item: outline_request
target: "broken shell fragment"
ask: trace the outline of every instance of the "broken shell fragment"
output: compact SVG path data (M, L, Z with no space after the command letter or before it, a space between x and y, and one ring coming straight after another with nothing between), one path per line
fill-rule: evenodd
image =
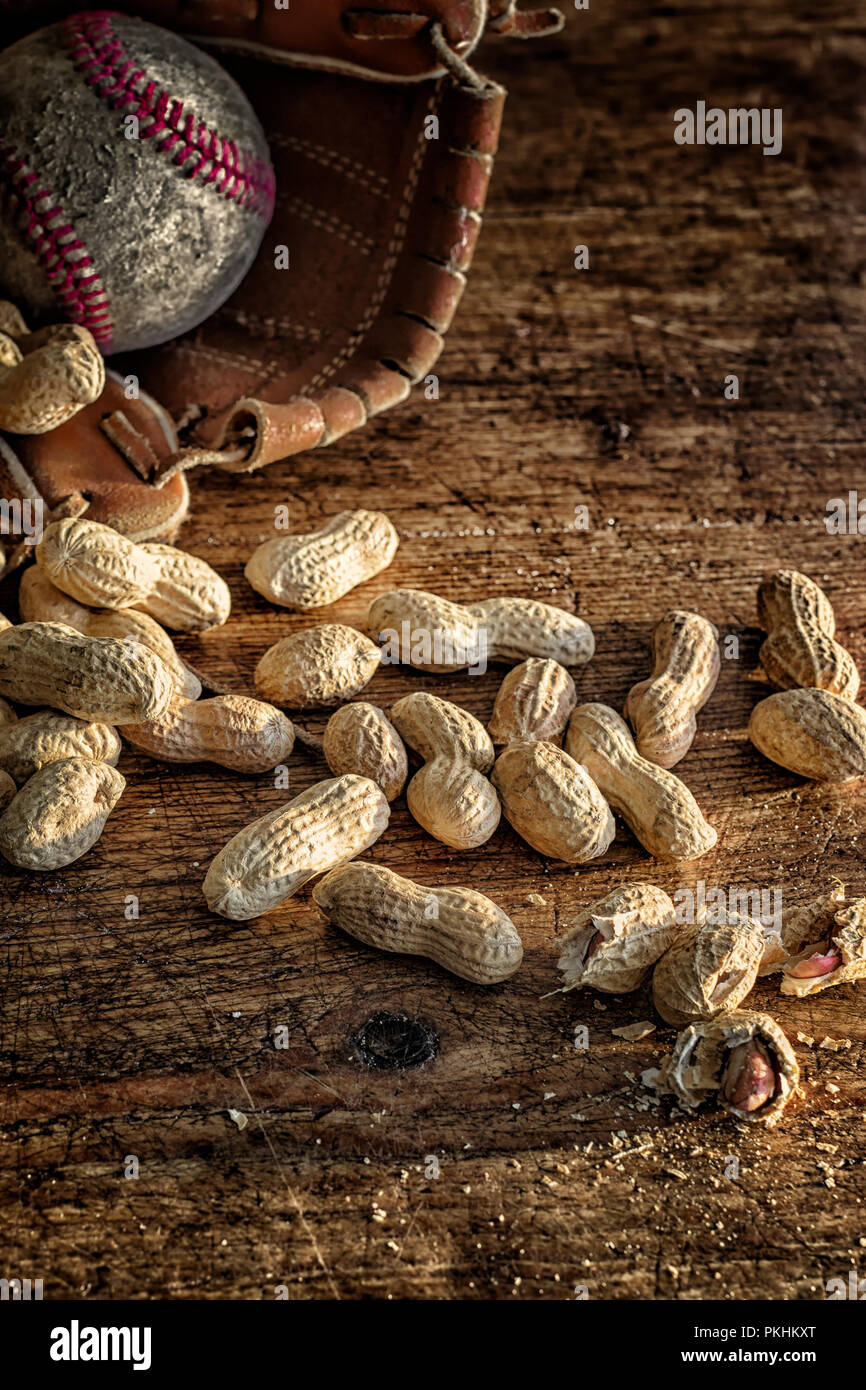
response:
M660 1080L662 1087L672 1091L683 1106L693 1109L715 1097L723 1107L740 1120L775 1125L795 1092L799 1081L799 1068L788 1039L776 1021L769 1015L743 1010L720 1014L716 1019L691 1023L677 1038L672 1054L663 1062Z
M679 1028L690 1022L710 1020L721 1012L736 1008L753 988L765 949L764 933L760 923L749 917L729 912L719 924L705 922L686 929L656 965L653 977L653 1000L658 1013L668 1023Z
M860 898L835 914L835 923L828 942L816 950L813 945L784 967L781 988L783 994L803 997L821 992L829 987L866 978L866 898Z
M651 967L672 945L682 929L676 924L674 903L664 891L648 883L641 882L616 888L579 915L563 940L558 966L563 976L565 991L580 988L592 988L607 993L629 993L639 988Z

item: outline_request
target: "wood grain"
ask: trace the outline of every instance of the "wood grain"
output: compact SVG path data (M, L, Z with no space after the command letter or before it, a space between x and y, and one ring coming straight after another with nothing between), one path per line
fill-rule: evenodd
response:
M292 1297L527 1298L692 1299L825 1298L824 1281L862 1264L864 986L794 1001L765 981L755 994L797 1042L807 1096L775 1134L747 1132L714 1115L686 1120L648 1103L637 1078L665 1052L672 1029L627 1044L612 1029L653 1015L648 990L624 1000L555 995L557 943L576 911L623 880L780 888L787 903L821 890L833 874L862 894L865 788L810 786L763 761L745 737L750 708L767 690L757 670L756 583L767 568L797 566L827 589L842 640L865 670L863 538L826 532L826 501L862 484L864 394L862 213L864 134L857 118L866 49L863 13L845 0L646 4L615 0L570 16L566 34L539 44L488 44L480 65L512 90L488 213L466 296L439 366L440 399L419 395L360 434L249 479L199 476L182 544L213 563L230 582L235 610L225 629L178 644L196 666L243 694L263 649L310 618L274 610L244 583L243 564L284 502L298 531L355 505L387 510L402 538L392 569L316 617L359 624L371 597L386 587L421 586L455 599L530 594L577 611L594 626L599 653L578 679L578 696L620 706L631 683L647 674L649 633L668 606L693 607L738 640L680 771L720 836L717 850L684 869L652 863L621 824L609 855L579 870L543 861L504 825L484 848L460 855L424 836L398 801L387 834L367 856L427 885L464 884L486 892L512 916L525 941L526 961L512 981L485 991L422 961L380 955L338 934L319 917L307 890L262 921L230 925L207 913L200 886L209 859L238 828L286 799L268 780L203 767L166 768L126 750L119 765L130 785L97 847L73 868L39 877L5 871L0 888L3 945L0 1021L4 1277L43 1277L46 1297L273 1298L279 1285ZM784 152L674 146L672 111L698 101L783 108ZM472 678L383 670L366 693L386 706L413 688L429 688L488 718L503 667ZM381 1011L424 1024L394 1049L436 1036L437 1054L421 1068L386 1070L362 1062L358 1032ZM311 750L291 756L293 794L327 774ZM590 270L573 270L573 248L590 246ZM723 399L728 374L740 376L740 400ZM588 1050L574 1049L577 1024L589 1028ZM588 507L589 531L574 529L577 507ZM141 1163L137 1180L123 1177L129 1154ZM0 608L13 613L14 588L4 585ZM139 919L124 916L129 894L139 898Z

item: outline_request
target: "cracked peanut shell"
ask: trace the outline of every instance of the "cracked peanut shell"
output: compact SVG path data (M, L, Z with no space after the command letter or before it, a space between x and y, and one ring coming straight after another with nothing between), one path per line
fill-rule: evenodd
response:
M866 898L860 898L836 912L828 941L816 950L809 947L785 966L781 986L781 993L802 998L819 993L830 987L866 978Z
M623 994L638 990L652 966L674 943L682 929L676 922L673 900L661 889L644 881L616 888L580 913L562 940L558 968L563 976L565 992L580 988L592 988L606 993Z
M763 929L755 919L728 912L725 920L717 924L706 922L684 928L676 941L657 963L653 973L653 1001L658 1013L669 1024L680 1028L691 1022L705 1021L737 1007L753 988L761 963L765 944Z
M738 1120L774 1126L799 1086L799 1067L788 1039L776 1021L768 1014L738 1010L724 1013L712 1020L692 1023L679 1034L671 1054L662 1065L662 1082L675 1094L682 1105L694 1109L714 1098ZM749 1068L758 1062L757 1075Z

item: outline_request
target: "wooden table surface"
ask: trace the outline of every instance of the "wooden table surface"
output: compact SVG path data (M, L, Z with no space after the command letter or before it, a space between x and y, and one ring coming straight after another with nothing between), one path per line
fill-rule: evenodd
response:
M821 890L834 875L862 894L864 787L808 784L760 758L745 737L750 708L768 690L757 665L756 583L767 568L797 566L827 589L842 639L866 669L864 539L825 529L826 503L863 485L863 129L856 119L866 53L864 15L849 1L594 2L559 37L536 44L488 44L478 64L512 91L485 224L467 291L439 367L440 399L412 398L361 433L249 479L199 475L181 544L211 561L230 581L235 608L227 627L179 644L189 659L242 693L264 648L309 620L271 607L245 585L242 565L284 502L299 532L348 507L384 508L402 543L391 570L316 617L358 624L381 589L415 585L458 600L519 593L579 611L596 631L598 656L578 677L578 696L620 706L630 685L647 673L649 634L669 606L694 608L738 640L680 771L719 833L718 848L693 865L656 865L621 824L609 854L581 869L545 861L503 824L485 847L460 855L424 835L401 801L369 858L430 885L465 884L486 892L511 915L525 942L525 964L508 983L482 990L419 960L379 955L323 922L306 890L259 922L228 924L206 911L200 884L213 853L245 823L286 799L270 780L121 756L129 787L97 847L72 868L36 878L7 870L2 881L2 1276L43 1277L46 1297L391 1298L600 1299L824 1299L826 1280L864 1264L864 986L846 986L810 1000L781 999L772 979L754 992L795 1041L806 1092L774 1133L739 1127L715 1113L688 1119L649 1101L638 1077L661 1059L674 1034L665 1026L631 1044L612 1030L653 1016L648 989L621 999L555 994L557 944L576 912L620 882L778 888L789 905ZM783 108L784 150L676 147L672 112L697 102ZM385 706L414 688L432 689L487 719L503 670L435 677L389 668L368 689ZM291 756L293 795L328 773L310 750ZM590 270L572 268L578 243L590 246ZM724 379L739 377L740 400L725 400ZM574 1028L588 1026L589 1049L575 1050ZM141 904L137 921L124 915L129 894Z

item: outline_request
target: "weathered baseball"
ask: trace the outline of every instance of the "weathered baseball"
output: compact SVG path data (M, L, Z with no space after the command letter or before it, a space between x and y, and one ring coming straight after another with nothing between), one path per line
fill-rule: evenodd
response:
M87 326L105 354L150 346L176 336L205 319L232 293L252 263L273 210L274 178L264 134L243 92L217 62L191 44L158 26L111 12L87 10L30 35L0 54L0 282L6 294L37 320L65 319Z

